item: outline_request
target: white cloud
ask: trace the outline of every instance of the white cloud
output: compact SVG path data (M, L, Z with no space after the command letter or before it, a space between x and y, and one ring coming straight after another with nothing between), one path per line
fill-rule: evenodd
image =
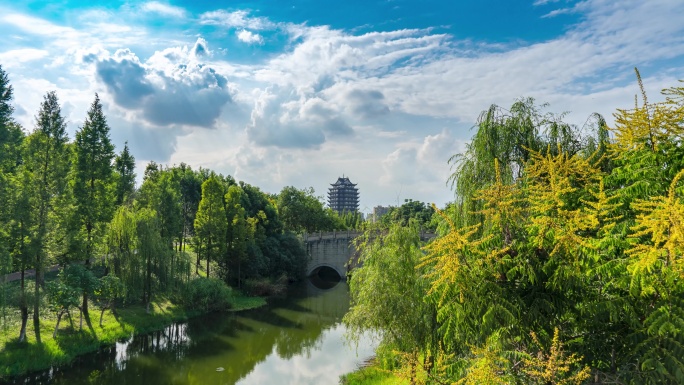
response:
M19 30L25 33L36 35L47 36L55 38L76 38L82 35L73 28L60 26L40 18L17 13L8 13L0 17L0 22L7 24L12 25Z
M233 28L247 28L253 30L268 30L276 28L276 24L264 17L251 17L248 11L243 10L239 10L231 12L223 10L216 11L206 12L199 16L201 24L218 25Z
M206 40L199 38L191 50L187 46L170 48L157 52L144 63L130 50L117 50L111 57L99 59L95 62L95 69L98 80L104 85L116 104L125 109L136 112L139 118L150 124L158 126L168 126L183 125L205 127L209 128L214 126L224 106L231 101L233 91L228 84L227 79L202 62L203 57L207 55Z
M186 12L183 8L163 3L156 1L151 1L142 4L141 9L145 12L156 13L163 16L180 18L185 16Z
M7 51L0 53L0 61L6 68L10 68L19 66L27 62L33 61L37 60L42 59L49 55L48 51L40 49L28 48L24 48L22 49L18 49Z
M535 0L533 4L535 6L540 6L545 5L551 3L555 3L561 0Z
M541 17L544 18L551 18L560 15L573 13L577 10L574 8L567 7L569 8L562 8L551 11Z
M263 37L257 33L253 33L245 29L242 29L236 33L238 39L243 42L249 44L263 44Z
M360 184L362 206L392 203L397 195L444 204L452 195L444 185L449 171L445 160L462 148L480 111L494 103L507 108L519 97L528 96L551 103L550 111L570 110L568 122L581 125L591 112L599 111L610 121L615 107L629 107L638 90L633 79L633 66L639 66L651 99L657 99L659 89L674 85L684 71L684 25L673 15L684 14L684 1L590 0L574 3L562 2L581 16L581 21L556 38L532 44L521 42L498 45L454 38L427 28L361 33L326 26L280 23L243 10L206 12L192 23L182 19L163 33L134 23L142 19L126 18L129 10L94 12L68 27L10 11L0 17L0 27L9 28L22 39L12 38L0 61L17 63L50 59L51 65L35 72L20 64L13 64L11 76L18 106L28 112L20 117L29 123L44 93L56 88L62 100L73 103L71 122L81 121L94 92L101 92L117 129L117 140L129 139L142 157L215 169L275 192L285 185L312 186L323 195L331 182L344 173ZM287 35L281 51L273 51L278 39L264 39L263 35L275 29ZM265 44L244 55L238 41ZM537 6L560 7L558 2L541 0ZM50 73L42 82L34 78ZM21 39L32 42L22 47ZM234 33L238 39L224 39Z

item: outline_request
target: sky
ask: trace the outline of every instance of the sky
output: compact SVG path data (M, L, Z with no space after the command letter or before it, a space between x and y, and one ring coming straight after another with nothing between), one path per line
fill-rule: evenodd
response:
M447 180L452 171L448 162L452 155L463 152L476 129L477 116L492 104L508 107L522 97L532 97L549 112L567 113L564 120L581 127L595 111L605 116L610 125L615 109L632 107L638 90L633 68L638 66L651 102L658 99L662 88L677 86L684 75L684 1L680 0L416 0L150 1L0 1L0 62L14 88L15 119L31 132L40 103L47 92L57 91L72 139L97 92L101 98L117 152L127 143L136 159L139 182L148 161L171 166L184 162L195 168L207 168L277 194L284 186L311 187L324 198L331 183L344 175L359 187L361 211L368 213L377 205L399 205L409 198L443 206L455 198Z

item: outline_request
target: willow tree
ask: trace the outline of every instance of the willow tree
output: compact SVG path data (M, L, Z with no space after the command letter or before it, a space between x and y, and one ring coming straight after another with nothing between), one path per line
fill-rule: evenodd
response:
M118 208L108 227L105 239L107 247L107 265L109 269L109 274L116 276L122 281L126 290L126 298L138 300L142 297L144 289L145 277L145 262L136 252L138 245L138 240L137 217L135 211L131 208L125 205Z
M396 350L404 354L411 366L415 366L418 355L422 349L425 359L424 366L429 367L433 356L437 349L437 325L435 307L425 300L429 285L428 280L424 277L425 269L419 266L423 254L421 250L420 231L418 224L414 221L407 226L393 224L386 235L380 237L377 232L369 228L359 240L360 260L362 266L354 270L350 283L351 302L349 311L344 317L343 321L347 326L350 338L355 341L368 332L380 334L381 338L381 350L388 352Z
M74 170L74 194L76 205L76 209L83 246L82 252L86 267L89 268L98 242L104 231L104 225L112 218L114 198L112 194L114 148L109 137L109 127L103 112L99 96L96 94L83 125L76 133L75 149L76 155ZM87 323L91 326L88 308L88 294L84 291L82 307Z
M483 220L478 213L480 207L474 197L477 191L494 183L497 174L507 183L520 177L525 163L530 158L529 151L543 148L542 134L542 126L547 120L531 97L514 102L509 111L494 105L480 114L476 125L477 131L463 153L452 156L449 161L454 171L449 180L456 194L456 210L458 225L472 225Z
M34 223L35 227L30 230L31 250L35 253L34 260L35 276L33 322L37 341L41 343L40 332L40 290L43 278L43 271L46 261L50 254L50 238L54 223L55 202L64 194L66 186L66 177L69 169L67 144L66 123L61 113L61 109L55 92L49 92L44 98L36 120L36 128L27 139L26 153L24 157L25 167L30 173L31 184L29 192L31 213L34 217Z
M164 243L161 237L159 221L156 212L147 208L143 208L136 213L136 244L137 256L144 265L143 292L143 301L146 305L147 312L150 312L150 307L153 297L153 292L155 288L155 280L158 280L161 262L160 260L163 256Z

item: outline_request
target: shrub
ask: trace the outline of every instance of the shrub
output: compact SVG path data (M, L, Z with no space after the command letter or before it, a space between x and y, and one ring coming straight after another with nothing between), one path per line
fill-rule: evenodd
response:
M201 277L190 281L187 285L185 292L183 294L183 303L186 308L192 310L200 310L206 312L212 312L230 309L233 296L232 289L219 279Z
M277 296L282 295L286 292L288 279L286 275L283 275L274 281L268 278L252 279L244 281L244 289L249 295L262 297L265 296Z

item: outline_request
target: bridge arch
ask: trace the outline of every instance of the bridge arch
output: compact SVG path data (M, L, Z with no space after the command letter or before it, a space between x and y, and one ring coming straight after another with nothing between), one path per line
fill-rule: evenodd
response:
M312 275L322 268L325 267L329 268L335 271L339 276L341 280L346 280L346 270L344 267L340 268L341 267L330 263L318 263L316 264L310 264L307 268L307 277Z

